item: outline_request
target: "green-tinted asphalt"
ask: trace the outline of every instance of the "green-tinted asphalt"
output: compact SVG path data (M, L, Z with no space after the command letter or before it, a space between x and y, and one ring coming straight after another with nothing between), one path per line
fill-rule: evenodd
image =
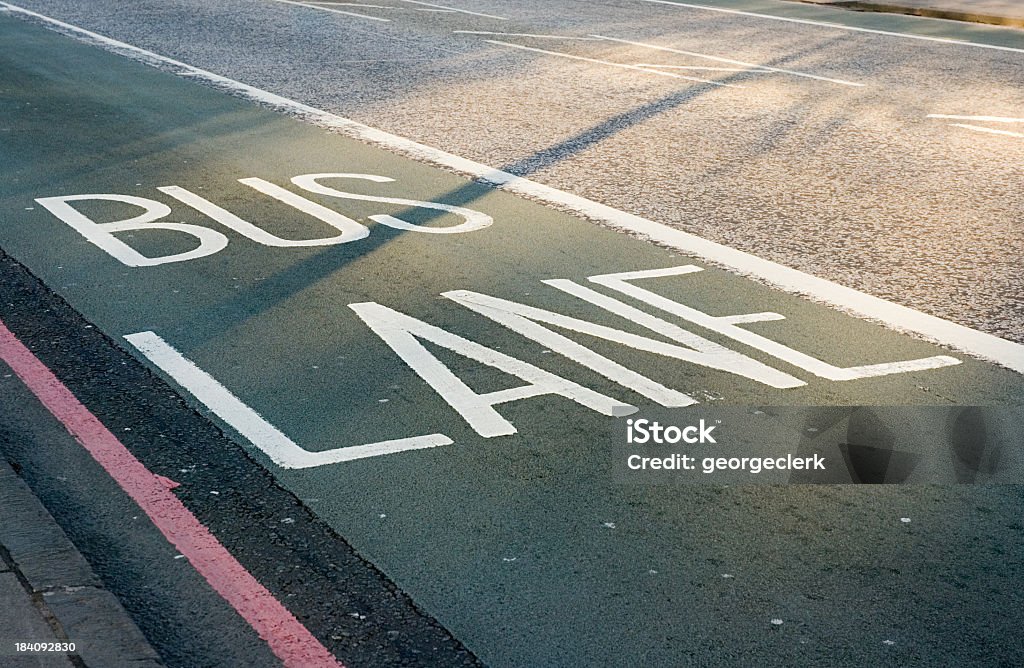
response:
M556 311L644 335L646 330L540 283L557 277L587 284L587 276L692 264L684 257L444 172L323 131L2 16L0 23L0 128L5 154L0 196L0 245L111 337L153 330L304 448L314 450L441 432L455 444L295 472L270 466L279 479L489 665L517 665L844 664L913 661L920 665L968 664L983 659L1020 660L1019 563L1002 557L1022 550L1019 494L1002 488L652 488L616 485L610 419L563 398L544 396L498 406L519 434L482 439L348 308L352 303L377 302L641 408L652 402L444 298L442 291L469 290ZM159 200L173 207L171 220L212 227L216 224L155 190L161 186L179 185L286 239L335 232L237 182L255 176L284 187L294 175L321 172L376 174L396 179L390 184L351 183L351 191L460 205L493 216L493 226L466 234L434 235L375 225L366 218L379 213L416 217L399 206L304 195L371 227L367 239L324 248L269 248L223 228L229 245L211 257L153 267L128 268L87 241L33 200L58 195L117 193ZM732 405L1021 404L1024 393L1020 375L959 355L962 365L845 383L823 380L748 348L743 352L808 383L785 390L582 336L573 338L625 366L703 401ZM697 274L658 280L658 292L713 315L775 310L787 319L744 326L841 367L951 353L709 267ZM432 346L430 350L481 394L522 383ZM136 233L121 238L150 256L185 250L177 233ZM101 222L135 215L129 207L80 202L77 208ZM701 335L737 349L739 344L702 330Z

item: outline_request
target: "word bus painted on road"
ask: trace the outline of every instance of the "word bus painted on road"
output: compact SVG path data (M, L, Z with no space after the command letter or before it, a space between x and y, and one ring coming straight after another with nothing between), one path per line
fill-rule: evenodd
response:
M228 237L216 230L198 225L163 221L172 211L166 204L152 199L120 194L83 194L37 198L37 202L73 228L89 241L127 266L140 267L192 260L214 254L224 249L229 242ZM367 227L344 215L260 178L244 178L239 182L313 217L336 229L339 234L329 237L298 240L281 238L237 216L199 195L179 186L165 186L156 189L255 242L269 247L311 247L349 243L366 238L370 232ZM460 216L465 222L449 227L429 227L412 223L390 215L370 215L369 219L387 226L407 231L435 234L463 233L485 228L494 222L490 216L467 208L432 202L345 192L319 183L323 179L355 179L389 184L395 180L381 175L345 173L321 173L295 176L291 182L309 192L345 199L401 205L435 210ZM113 234L144 229L174 231L192 236L199 242L199 246L186 252L154 257L144 256ZM143 212L131 218L98 224L74 208L70 203L90 200L120 202L140 207Z

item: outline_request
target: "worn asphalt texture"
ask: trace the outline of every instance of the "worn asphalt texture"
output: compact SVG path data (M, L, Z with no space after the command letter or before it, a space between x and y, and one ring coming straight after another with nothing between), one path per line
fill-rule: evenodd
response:
M2 188L4 248L70 303L70 308L9 259L4 266L3 318L151 470L183 483L181 497L248 568L330 647L351 665L472 665L474 655L488 665L883 665L1015 665L1021 663L1022 500L1018 487L647 487L614 485L605 474L615 453L604 431L608 421L561 400L535 399L500 407L522 432L510 440L479 438L346 308L351 302L377 300L616 396L623 390L437 297L442 290L465 288L567 312L574 301L553 293L538 280L680 264L686 258L308 126L8 18L0 26L21 51L6 54L12 178ZM920 119L900 131L946 138L928 149L945 168L925 184L967 179L955 196L914 183L894 193L876 165L932 165L884 119L902 113L861 88L827 99L803 80L756 84L755 75L722 74L749 88L721 90L547 63L542 78L523 54L456 40L452 14L426 13L365 25L312 9L269 3L144 4L114 25L111 3L71 6L39 1L30 5L101 32L556 185L756 251L826 276L853 266L861 287L889 286L904 304L957 309L955 319L1000 333L1013 322L980 318L988 308L1013 321L1015 191L1011 190L1017 145L1000 143L999 159L982 160L984 137ZM291 175L333 168L395 175L395 193L456 202L493 214L495 226L441 241L375 226L366 240L324 250L266 249L234 237L222 256L132 273L32 204L33 197L76 192L127 192L157 198L156 186L179 183L287 236L307 231L308 220L257 199L233 180L255 174L281 184ZM174 573L172 551L145 528L122 527L132 510L71 446L60 456L24 446L44 415L15 420L4 448L171 665L191 665L185 640L199 619L197 653L211 660L237 644L237 663L260 665L266 653L193 575ZM227 436L126 351L121 335L152 328L307 448L317 449L442 428L456 445L305 471L279 471L228 430ZM702 402L844 404L1021 404L1020 375L970 359L947 369L835 385L809 377L807 386L785 393L598 343L595 348L646 374L701 393ZM779 310L788 320L761 325L779 338L844 365L949 352L710 268L691 280L664 287L669 296L717 313ZM804 53L774 64L848 79L866 74L910 85L935 73L901 64L909 55L882 48L865 56L867 71L817 55L818 48L846 54L878 37L840 34L819 45L772 24L771 29L732 26L740 49ZM556 14L549 4L523 5L520 28L637 29L639 23L705 36L696 51L721 50L720 17L677 26L654 5L578 3ZM986 113L1010 114L1016 91L1000 87L1019 54L973 53L960 66L986 87ZM964 214L964 196L978 216L991 212L1001 239L942 221ZM461 358L433 351L480 391L504 387ZM884 207L923 207L933 194L942 205L914 225ZM458 29L513 30L511 23L459 16ZM978 300L951 296L953 276L977 289ZM608 45L582 41L573 52L611 58ZM168 252L175 239L134 240L152 252ZM72 493L53 467L84 472ZM964 84L936 92L966 104ZM868 232L852 223L857 212L876 215ZM347 210L360 219L382 209L360 203ZM964 278L945 261L983 267ZM624 324L591 308L585 314L612 327ZM99 505L99 527L77 521ZM476 10L501 14L499 3L472 3ZM432 60L391 62L397 52ZM750 108L756 98L786 110ZM858 186L823 190L822 180Z
M16 4L382 129L665 223L904 305L1013 340L1024 341L1024 233L1024 140L956 128L928 113L1024 117L1024 55L833 29L631 0L533 2L463 1L456 7L508 18L504 22L468 14L435 12L398 0L366 3L387 9L339 8L390 20L384 23L266 0L138 0L128 12L118 0L25 0ZM890 15L876 15L770 0L718 0L707 5L873 28L1024 48L1024 31ZM602 35L865 84L858 88L781 74L665 70L735 84L744 88L698 86L675 79L488 44L487 39L628 64L733 67L726 63L610 42L460 34L456 30L575 36Z

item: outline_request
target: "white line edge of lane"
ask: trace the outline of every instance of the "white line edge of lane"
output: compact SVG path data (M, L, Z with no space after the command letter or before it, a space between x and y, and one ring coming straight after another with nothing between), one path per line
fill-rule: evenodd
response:
M487 14L456 8L444 5L440 5L421 1L422 0L399 0L399 1L411 4L415 4L464 14L505 21L508 18Z
M719 62L744 66L752 68L780 73L854 87L864 87L864 84L826 77L798 71L751 63L726 58L647 43L628 40L595 34L591 36L605 40L655 50L691 56Z
M734 67L730 68L713 66L695 66L667 65L648 63L635 63L636 67L682 70L717 71L718 72L751 72L755 73L759 72L763 73L768 71L756 67L752 68L746 67Z
M304 0L309 4L315 4L319 5L321 4L331 6L341 6L378 9L391 9L390 7L378 5L364 4L360 3L340 2L336 0Z
M548 39L570 40L589 41L601 41L600 38L583 36L550 35L529 33L520 33L464 30L453 30L452 32L456 34L484 35L489 36L515 36Z
M1013 132L1011 131L959 123L952 123L951 126L985 133L1020 138L1024 138L1024 133Z
M151 330L124 336L139 352L191 394L217 416L269 457L275 464L287 469L301 469L351 461L371 457L453 444L453 440L442 434L433 434L319 451L309 451L299 446L266 420L210 375Z
M998 50L1024 54L1024 48L1011 47L946 38L866 28L830 22L779 16L726 8L678 2L667 0L638 0L644 2L693 9L705 10L737 15L754 17L779 21L826 27L843 30L927 41L957 45Z
M678 74L626 64L542 49L515 44L498 40L482 40L487 43L497 45L569 59L599 64L649 73L662 76L723 87L742 88L741 86L694 77L690 77Z
M368 143L487 182L501 189L546 203L640 237L787 292L829 305L843 312L883 324L897 331L919 336L1024 374L1024 345L1020 344L906 307L653 221L460 157L269 92L98 34L5 2L0 1L0 7L44 22L64 33L149 65L165 69L170 65L177 74L201 80L239 96Z
M973 121L984 122L1011 123L1024 123L1024 118L1003 117L991 116L976 116L958 115L936 114L928 114L926 118Z
M370 16L361 14L307 3L294 0L272 0L275 2L308 8L336 14L344 15L359 18L381 22L390 22L392 19Z

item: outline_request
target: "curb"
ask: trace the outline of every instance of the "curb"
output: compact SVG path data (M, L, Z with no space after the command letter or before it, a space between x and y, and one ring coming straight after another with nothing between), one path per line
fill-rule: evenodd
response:
M5 645L15 642L76 642L75 653L17 654L11 646L0 647L0 664L23 666L74 666L78 668L101 668L130 665L136 668L159 668L164 664L113 594L106 590L89 565L31 490L4 459L0 458L0 607L10 616L4 636L14 633L30 634L24 637L3 637Z

